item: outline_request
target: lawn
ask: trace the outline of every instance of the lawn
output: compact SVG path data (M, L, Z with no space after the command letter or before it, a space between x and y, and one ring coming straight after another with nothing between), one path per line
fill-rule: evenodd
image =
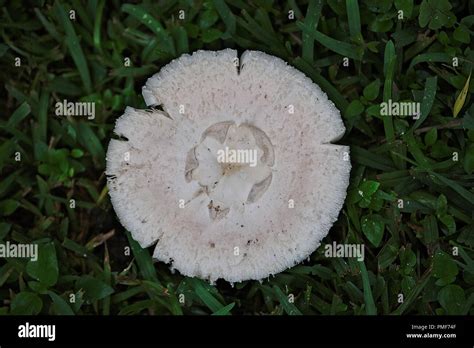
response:
M470 39L474 33L474 1L422 0L375 0L279 1L263 0L149 1L128 3L101 0L81 1L1 1L0 40L1 83L0 124L0 243L38 244L38 260L0 258L0 314L98 314L102 315L167 314L312 314L316 315L409 314L472 314L474 310L474 116L472 72L474 53ZM352 167L350 185L343 209L323 244L340 243L365 244L365 257L363 263L354 258L327 258L321 246L307 261L268 279L230 284L220 279L215 284L171 272L167 264L151 262L152 248L143 250L120 224L109 199L105 173L105 154L116 119L123 114L125 107L146 108L140 91L146 80L173 59L199 49L218 50L226 48L259 50L280 57L306 74L325 91L341 112L347 131L339 143L350 146ZM95 102L95 118L56 116L56 104L64 101ZM417 116L383 114L390 102L419 104Z

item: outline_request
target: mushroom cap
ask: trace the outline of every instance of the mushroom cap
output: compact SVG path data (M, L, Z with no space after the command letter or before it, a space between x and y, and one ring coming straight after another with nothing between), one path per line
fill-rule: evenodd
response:
M323 91L306 76L279 58L257 51L246 51L239 60L236 50L227 49L220 51L198 51L191 55L186 54L172 61L149 79L143 89L143 97L150 110L139 110L127 107L124 114L116 120L115 133L128 140L111 139L108 149L106 174L112 203L120 221L143 248L156 243L153 259L168 263L184 275L215 281L220 278L233 282L254 279L258 280L280 272L306 259L320 244L337 218L346 196L350 172L349 147L331 144L343 136L345 128L338 110Z

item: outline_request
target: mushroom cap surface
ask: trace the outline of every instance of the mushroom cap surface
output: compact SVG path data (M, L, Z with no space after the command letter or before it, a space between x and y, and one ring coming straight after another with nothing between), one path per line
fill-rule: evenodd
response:
M351 167L348 146L330 144L341 138L345 130L339 111L322 90L302 73L279 58L257 51L246 51L239 59L235 50L228 49L220 51L198 51L191 55L186 54L172 61L148 80L142 91L144 99L150 110L140 110L127 107L124 114L117 119L114 132L125 139L111 139L107 153L107 174L110 197L119 220L143 248L156 244L153 259L168 263L184 275L215 281L220 278L233 282L254 279L258 280L283 271L307 258L320 244L337 218L345 200Z

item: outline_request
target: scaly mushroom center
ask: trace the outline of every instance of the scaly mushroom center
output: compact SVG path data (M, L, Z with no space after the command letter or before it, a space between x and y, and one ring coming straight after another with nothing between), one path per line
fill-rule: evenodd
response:
M223 176L227 175L231 175L237 172L242 169L243 165L239 163L234 163L236 164L230 163L226 163L222 165L222 174Z
M272 176L272 167L274 163L274 149L268 137L261 129L249 124L236 125L233 121L227 121L214 124L205 130L201 137L200 142L188 152L185 168L185 177L187 182L197 181L201 187L201 193L205 193L209 198L209 215L212 220L218 220L224 217L233 209L244 210L246 205L254 203L264 194L271 184Z

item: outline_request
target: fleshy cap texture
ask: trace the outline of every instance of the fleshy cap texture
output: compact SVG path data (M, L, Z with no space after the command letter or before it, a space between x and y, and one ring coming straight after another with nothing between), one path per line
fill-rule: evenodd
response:
M161 110L139 110L127 107L124 114L116 121L115 133L127 140L111 139L107 154L108 185L112 203L120 221L143 248L155 244L154 259L168 263L184 275L198 277L212 281L222 278L231 282L264 278L282 271L306 259L320 244L337 218L345 198L350 172L349 147L330 143L342 138L345 129L338 110L321 89L302 73L278 58L258 51L246 51L239 60L235 50L228 49L220 51L199 51L174 60L149 79L143 89L144 101L151 107L161 106ZM255 154L255 162L218 161L225 148L232 154Z

